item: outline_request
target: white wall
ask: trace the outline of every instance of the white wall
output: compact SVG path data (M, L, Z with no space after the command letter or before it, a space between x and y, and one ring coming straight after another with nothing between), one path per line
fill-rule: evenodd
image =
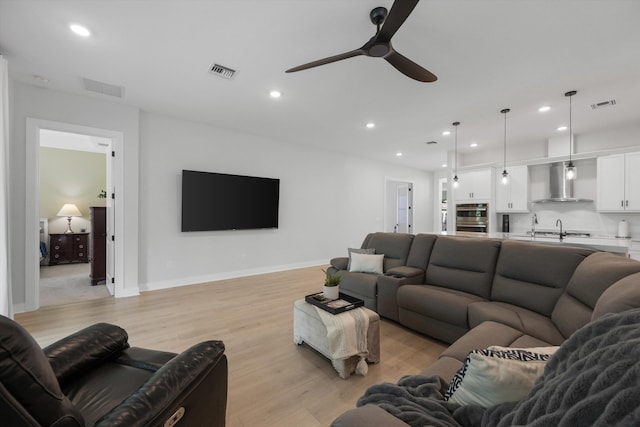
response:
M11 80L10 87L11 139L10 152L11 165L10 174L10 229L11 271L14 305L17 311L30 308L24 306L26 297L26 286L36 286L32 283L26 283L26 239L27 193L34 191L27 188L29 181L33 182L36 177L27 177L26 172L29 168L24 166L34 159L27 159L27 141L26 128L27 118L64 123L121 132L125 136L120 146L114 147L119 156L116 162L116 176L120 176L126 183L121 194L117 194L118 201L124 209L123 223L117 225L122 231L121 236L125 262L120 266L124 283L118 285L126 288L124 294L137 294L138 268L138 130L139 121L137 108L96 98L73 95L23 84Z
M359 246L367 233L383 230L384 188L386 176L414 182L415 232L432 230L432 177L429 173L313 148L280 143L257 136L224 130L204 124L143 112L140 116L140 280L142 290L161 288L326 263L334 256L346 256L346 247ZM181 169L280 178L280 217L278 230L215 231L182 233L180 229L181 183Z

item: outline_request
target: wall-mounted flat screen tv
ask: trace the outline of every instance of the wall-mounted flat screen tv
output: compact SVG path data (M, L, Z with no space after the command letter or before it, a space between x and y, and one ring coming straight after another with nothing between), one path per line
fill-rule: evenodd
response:
M182 219L181 228L183 232L197 231L260 229L278 228L279 200L279 179L182 170Z

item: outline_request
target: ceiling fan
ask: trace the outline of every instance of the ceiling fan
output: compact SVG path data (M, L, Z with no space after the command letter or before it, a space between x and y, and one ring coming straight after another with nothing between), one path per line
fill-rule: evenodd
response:
M413 79L423 82L433 82L438 79L434 74L395 51L390 40L412 12L419 0L396 0L388 13L385 7L376 7L370 13L371 22L378 27L376 34L360 48L340 54L311 62L286 70L287 73L299 71L362 55L373 57L382 57L400 72Z

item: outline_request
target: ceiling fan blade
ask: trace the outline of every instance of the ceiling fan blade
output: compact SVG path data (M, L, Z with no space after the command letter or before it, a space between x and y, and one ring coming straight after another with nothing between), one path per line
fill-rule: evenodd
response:
M409 16L417 4L419 0L396 0L392 6L387 16L379 33L375 37L377 42L389 42L396 32Z
M433 82L437 80L437 77L433 74L419 65L410 60L396 51L392 49L390 53L384 57L389 63L399 71L409 77L418 81L425 82Z
M288 69L285 73L289 73L303 70L338 61L361 55L365 55L365 51L360 48L355 50L336 55L304 64L299 66Z

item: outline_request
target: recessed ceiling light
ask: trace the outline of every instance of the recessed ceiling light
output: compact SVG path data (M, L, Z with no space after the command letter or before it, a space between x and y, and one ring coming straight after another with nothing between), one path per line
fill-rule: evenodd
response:
M398 152L397 151L396 156L399 157L403 156L403 153L402 152Z
M451 132L447 130L448 131L443 131L442 134L443 136L447 136L451 134Z
M87 37L91 35L91 33L89 29L81 25L77 24L70 24L69 28L76 34L83 37Z
M281 91L273 90L270 92L270 96L273 98L280 98L282 95Z
M546 112L550 110L552 108L549 106L543 106L538 109L539 112Z
M470 147L474 148L478 146L478 143L474 143L476 142L472 143L471 142Z
M557 131L564 131L568 129L568 127L566 126L561 126L557 128Z
M447 164L442 164L441 166L444 168L448 167L447 166Z
M370 122L366 124L366 127L369 129L371 129L375 127L375 124L372 122Z

